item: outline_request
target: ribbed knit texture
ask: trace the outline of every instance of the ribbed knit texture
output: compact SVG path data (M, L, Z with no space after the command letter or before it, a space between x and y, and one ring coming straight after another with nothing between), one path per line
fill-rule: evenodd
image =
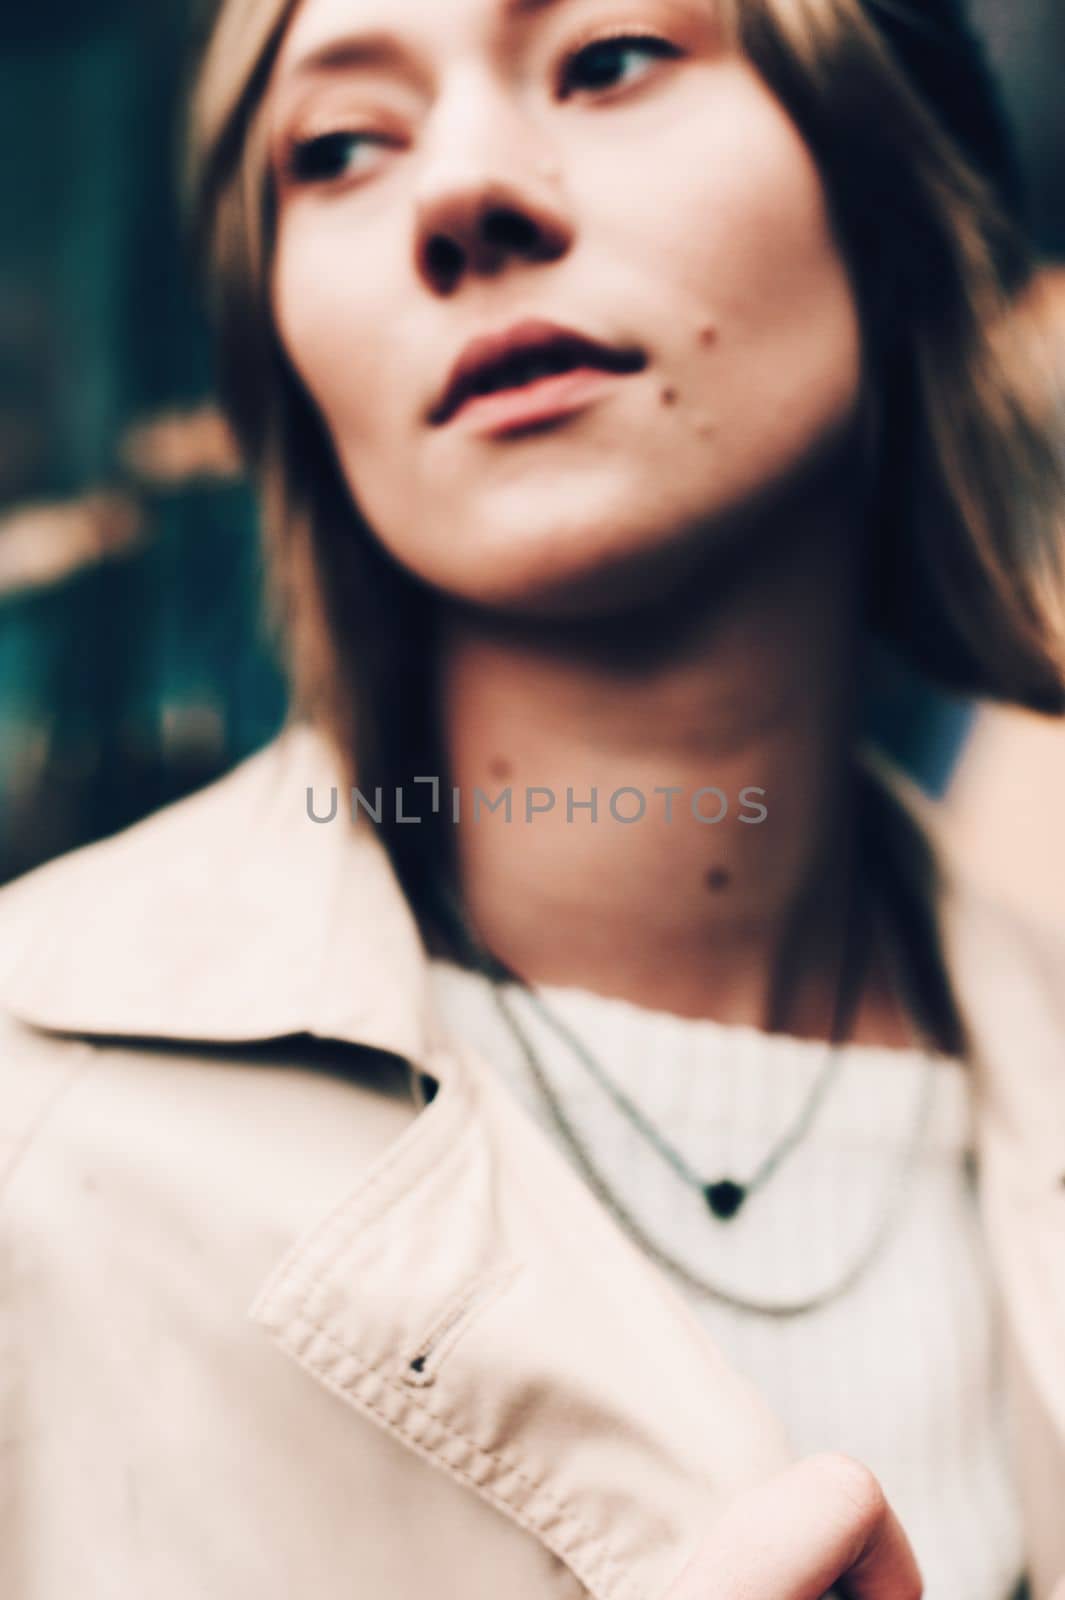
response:
M1024 1566L1023 1536L1012 1472L1012 1438L1002 1390L1001 1320L978 1218L972 1171L973 1111L968 1070L961 1061L910 1051L849 1044L844 1065L804 1140L733 1220L720 1221L625 1118L520 992L513 1004L565 1111L605 1179L650 1237L702 1277L712 1277L736 1293L771 1300L806 1297L833 1283L857 1256L897 1179L927 1071L934 1073L931 1108L897 1224L869 1270L835 1303L785 1320L738 1310L676 1284L732 1363L756 1382L785 1425L798 1454L841 1449L875 1471L912 1541L926 1581L925 1600L1010 1600ZM746 1179L793 1124L825 1062L825 1044L702 1020L684 1019L573 989L542 989L543 1002L581 1038L607 1073L701 1176ZM517 1043L497 1010L487 980L441 961L431 963L434 992L448 1030L478 1049L571 1160Z

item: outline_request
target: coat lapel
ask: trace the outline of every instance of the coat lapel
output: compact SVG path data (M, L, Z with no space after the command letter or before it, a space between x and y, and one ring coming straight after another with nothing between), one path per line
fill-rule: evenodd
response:
M1029 928L1008 920L999 908L978 904L961 892L947 905L945 932L973 1038L979 1102L980 1205L1006 1321L1008 1367L1034 1596L1048 1595L1065 1572L1065 1005L1065 960L1053 953L1059 941L1048 933L1036 940Z
M1034 1600L1045 1600L1065 1573L1065 941L1059 931L1027 922L983 895L952 863L950 847L935 809L895 768L874 760L881 777L933 847L939 878L935 907L940 946L968 1035L975 1092L980 1207L1004 1319L1006 1362Z
M315 1379L537 1536L598 1600L656 1600L674 1580L724 1499L788 1461L787 1439L759 1396L735 1374L667 1283L633 1249L537 1129L472 1056L428 1063L442 1084L431 1103L322 1227L300 1240L264 1286L250 1312Z

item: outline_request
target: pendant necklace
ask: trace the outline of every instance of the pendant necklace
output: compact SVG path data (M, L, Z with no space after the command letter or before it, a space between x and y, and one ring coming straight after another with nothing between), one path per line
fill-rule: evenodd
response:
M515 1023L501 986L506 983L519 985L531 1008L557 1036L637 1132L648 1142L686 1185L700 1193L710 1213L724 1223L737 1215L751 1196L761 1190L806 1135L847 1059L839 1047L849 1032L862 993L870 943L869 917L857 917L858 897L856 872L852 876L843 941L843 951L825 1060L794 1123L745 1181L727 1173L711 1179L697 1172L679 1151L661 1134L607 1072L579 1036L547 1006L536 989L525 984L488 951L474 933L462 909L448 896L452 920L457 920L468 959L491 981L497 1004L503 1010L512 1033Z
M841 1046L857 1005L857 994L844 999L847 984L841 980L828 1058L797 1121L745 1183L727 1175L710 1181L695 1172L613 1083L587 1046L547 1007L537 992L519 979L484 947L472 930L462 907L447 891L443 896L469 964L489 981L495 1005L519 1049L558 1134L569 1151L590 1189L639 1248L691 1291L744 1312L784 1319L818 1310L846 1293L869 1269L885 1247L901 1212L933 1103L937 1066L944 1057L919 1021L920 1012L907 980L905 960L890 938L884 947L895 995L908 1022L912 1048L924 1056L923 1072L909 1133L901 1149L880 1216L876 1218L852 1261L823 1289L801 1297L771 1299L742 1294L714 1278L698 1273L652 1237L602 1174L553 1087L515 1007L513 994L521 994L569 1047L618 1106L688 1185L700 1191L710 1214L724 1222L735 1216L754 1192L762 1187L804 1136L845 1059ZM844 968L864 959L857 949L865 940L848 940Z

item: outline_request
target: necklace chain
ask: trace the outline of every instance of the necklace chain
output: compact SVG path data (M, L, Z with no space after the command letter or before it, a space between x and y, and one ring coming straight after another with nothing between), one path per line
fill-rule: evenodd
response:
M603 1090L686 1184L701 1191L717 1216L731 1216L738 1207L718 1213L711 1192L738 1188L741 1202L754 1190L763 1186L804 1137L846 1060L841 1045L852 1020L860 990L844 1005L846 962L841 978L826 1061L794 1125L773 1148L744 1187L727 1180L708 1185L648 1121L610 1077L585 1044L562 1019L553 1013L533 987L521 983L477 938L460 903L445 890L443 898L471 962L489 982L496 1007L518 1047L554 1125L589 1186L620 1225L650 1258L696 1293L747 1312L781 1319L812 1312L841 1297L869 1270L886 1245L900 1215L929 1116L940 1053L923 1027L892 939L885 943L893 990L907 1021L912 1048L925 1055L924 1069L910 1129L889 1188L886 1203L852 1262L827 1287L810 1296L775 1300L742 1295L717 1280L698 1274L650 1236L607 1181L567 1114L518 1015L508 988L518 988L538 1015L568 1047ZM867 940L856 941L866 953Z
M770 1317L787 1318L817 1310L842 1296L873 1264L889 1240L906 1194L909 1176L917 1160L932 1101L937 1056L927 1047L921 1087L909 1135L890 1187L888 1202L852 1263L827 1287L812 1295L791 1299L772 1300L741 1295L717 1280L696 1273L652 1238L607 1182L562 1107L504 988L496 981L491 984L495 1003L520 1049L557 1130L579 1166L589 1186L624 1229L654 1261L696 1293L741 1310Z
M822 1066L793 1125L769 1151L751 1177L742 1183L730 1178L708 1180L696 1173L679 1150L669 1143L608 1074L582 1040L562 1019L551 1011L534 988L525 986L529 1003L581 1064L624 1117L687 1185L700 1193L718 1220L729 1221L755 1192L761 1189L804 1138L846 1061L838 1047L849 1031L861 994L868 951L868 928L863 929L863 937L847 940L847 933L854 933L856 892L852 891L844 943L844 953L828 1045Z

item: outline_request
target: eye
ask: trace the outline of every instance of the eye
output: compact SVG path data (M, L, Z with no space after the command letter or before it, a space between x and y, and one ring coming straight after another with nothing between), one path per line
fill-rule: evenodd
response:
M656 35L626 34L598 39L573 53L564 65L559 87L561 97L566 98L576 93L595 93L623 87L646 76L656 61L678 58L681 50L665 38Z
M381 160L381 152L393 142L382 136L363 131L339 130L293 141L287 164L289 175L297 183L326 183L348 177L359 176L371 170Z

